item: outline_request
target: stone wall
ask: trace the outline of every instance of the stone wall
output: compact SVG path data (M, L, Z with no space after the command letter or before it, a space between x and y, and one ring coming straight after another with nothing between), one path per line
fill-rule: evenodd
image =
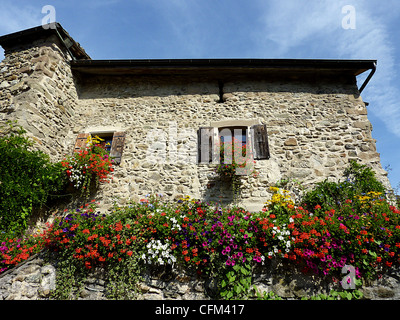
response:
M50 155L54 161L61 160L62 156L70 151L70 142L73 138L71 130L77 102L76 88L68 62L71 58L66 52L62 50L58 40L54 35L44 39L37 40L30 44L7 51L4 60L0 62L0 122L3 123L7 120L18 120L18 124L22 126L36 142L36 147Z
M197 148L197 129L218 123L228 122L233 119L244 122L251 121L267 124L271 159L256 161L255 168L259 173L258 177L243 177L242 202L247 208L259 210L268 197L268 187L283 178L295 179L304 183L306 187L328 178L336 180L347 166L350 159L358 159L370 165L377 173L380 179L389 185L386 174L382 169L374 140L371 136L371 127L364 102L360 98L355 84L345 85L332 79L316 84L312 82L252 81L228 82L224 84L224 103L219 103L218 83L201 81L191 82L169 79L122 77L95 77L79 83L79 109L76 114L74 132L89 132L113 126L126 132L126 143L121 165L116 169L114 182L103 189L103 195L113 195L126 199L136 200L149 193L160 193L176 199L186 194L208 200L231 200L228 188L215 180L214 164L196 164ZM171 140L177 138L177 161L170 160ZM149 159L149 152L162 161L153 164Z
M116 199L121 205L130 200L136 201L150 193L161 193L171 199L177 199L185 195L210 201L232 202L233 198L230 186L216 180L214 164L197 164L197 130L201 127L214 126L218 123L249 122L267 125L271 158L267 160L257 160L254 166L259 176L243 176L240 203L249 210L260 210L269 196L268 187L285 178L295 179L307 187L326 178L337 180L350 159L357 159L371 166L386 186L390 187L386 172L382 169L364 103L359 95L354 76L331 76L315 78L301 77L296 80L283 76L260 79L233 79L223 82L223 96L221 100L220 82L198 77L183 78L178 76L137 76L90 75L72 72L69 62L72 58L54 34L6 50L5 58L0 64L0 121L17 120L37 143L36 147L46 152L56 161L61 159L65 154L72 153L77 135L82 132L97 132L124 131L126 136L121 165L116 166L112 183L102 186L96 197L106 209Z
M216 282L211 279L200 278L195 274L191 274L184 270L178 268L156 267L150 267L142 275L143 281L139 283L137 300L196 300L215 299ZM259 293L272 292L284 299L299 299L303 297L308 297L322 293L328 294L331 289L341 290L340 284L312 275L305 275L292 265L285 265L274 259L268 266L260 267L253 273L253 282ZM51 296L51 291L55 289L55 281L57 272L56 263L48 263L41 254L37 254L18 266L0 275L0 300L48 300ZM379 279L367 284L365 282L359 289L363 294L363 299L382 300L400 300L400 270L393 270L389 273L384 275ZM99 269L89 275L84 283L83 288L78 295L70 298L81 300L107 300L107 278L103 270Z

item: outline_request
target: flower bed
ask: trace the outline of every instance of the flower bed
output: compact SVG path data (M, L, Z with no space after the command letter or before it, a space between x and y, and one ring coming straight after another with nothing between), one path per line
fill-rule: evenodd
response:
M44 247L88 270L97 266L107 267L135 258L142 264L172 265L178 263L197 271L199 275L219 277L221 297L244 296L251 284L251 270L254 265L266 265L271 258L278 257L290 263L299 264L303 271L332 277L336 279L342 278L341 269L346 265L355 266L356 276L370 279L400 262L400 211L382 199L359 197L349 199L339 209L326 211L317 206L310 212L289 202L287 197L280 197L282 204L269 201L264 211L253 214L239 208L223 208L187 198L175 203L162 202L160 197L151 197L123 208L116 208L112 214L102 216L97 212L95 202L60 217L41 235L23 240L9 239L0 244L0 270L4 271L24 260ZM282 190L274 189L276 193Z
M188 196L174 203L166 201L159 195L151 196L121 208L115 207L112 213L106 215L96 211L95 201L72 211L66 211L62 217L58 217L42 234L21 239L0 239L0 273L27 259L31 255L44 248L57 254L65 268L73 268L64 273L66 279L78 271L82 272L101 266L117 279L124 273L139 270L146 264L165 266L178 264L189 270L197 271L197 275L217 279L219 296L223 298L246 298L252 285L252 271L255 266L268 266L270 259L277 258L287 263L296 265L304 272L329 277L336 282L343 278L342 269L351 267L355 275L346 279L352 288L359 278L373 279L389 269L400 264L400 210L388 202L385 195L379 191L368 191L366 182L356 188L352 182L344 189L342 184L323 183L303 198L312 200L297 205L292 201L287 190L271 187L272 196L261 212L252 213L237 207L229 208L192 199ZM327 190L339 200L318 204L314 202ZM135 273L124 278L129 282L135 277Z

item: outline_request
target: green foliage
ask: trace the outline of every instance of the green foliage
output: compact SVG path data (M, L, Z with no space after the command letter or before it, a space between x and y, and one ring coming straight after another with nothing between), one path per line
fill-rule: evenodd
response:
M249 291L251 287L252 279L252 272L250 263L236 264L231 268L222 273L222 279L220 282L220 296L225 299L243 299L248 297Z
M318 183L315 188L305 194L302 200L303 205L306 209L311 210L317 205L321 205L323 209L339 208L347 199L352 199L356 196L365 194L372 191L376 192L385 193L385 188L382 183L378 181L373 170L365 165L359 164L355 161L350 161L349 167L345 169L343 176L345 180L337 182L331 182L327 180Z
M272 291L268 292L265 291L263 292L258 291L255 285L253 287L255 294L256 299L259 300L283 300L282 298L273 292Z
M137 284L142 280L141 273L143 269L143 264L140 263L139 255L133 254L132 256L128 257L118 264L112 264L108 267L107 272L107 298L110 299L120 300L121 299L135 299L137 295L138 291Z
M329 294L328 295L324 294L321 294L309 297L304 297L300 300L357 300L362 299L363 295L363 294L360 290L356 290L342 291L331 290Z
M69 300L74 298L78 296L80 292L84 289L84 281L87 276L87 271L80 265L76 264L72 257L64 257L64 259L60 260L57 265L56 282L56 289L51 292L51 298L59 300Z
M39 208L46 204L46 202L63 189L65 182L63 171L60 163L51 163L49 156L40 151L32 150L33 142L25 136L25 130L11 122L7 122L7 126L1 127L0 146L0 231L20 233L25 230L30 215L31 215L33 208Z

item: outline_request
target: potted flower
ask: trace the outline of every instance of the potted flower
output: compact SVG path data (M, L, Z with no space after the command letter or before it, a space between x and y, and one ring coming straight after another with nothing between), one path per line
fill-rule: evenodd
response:
M256 174L255 170L253 165L254 161L251 156L247 152L246 144L240 141L235 138L234 139L224 142L221 141L220 148L220 162L217 166L215 170L221 181L224 181L232 184L232 190L235 196L237 196L240 190L241 182L241 176L245 176L251 174Z
M110 182L109 175L113 172L112 161L109 156L109 152L104 149L100 144L103 139L96 136L92 138L89 136L86 144L86 148L82 149L70 156L65 157L61 163L69 180L71 185L77 190L79 191L81 196L88 197L92 188L98 188L99 184L103 182Z

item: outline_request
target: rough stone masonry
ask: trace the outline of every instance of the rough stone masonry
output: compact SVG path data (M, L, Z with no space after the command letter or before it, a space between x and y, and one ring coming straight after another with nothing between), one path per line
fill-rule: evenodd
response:
M215 299L215 280L201 278L181 268L176 268L169 269L163 266L149 268L142 273L142 279L138 285L137 299L142 300L198 300ZM299 299L329 293L332 289L340 291L340 285L320 276L312 276L301 273L295 266L282 263L278 260L272 260L270 266L257 269L253 275L253 282L256 289L259 293L267 293L272 292L283 299ZM41 252L33 256L16 267L5 272L0 275L0 300L47 300L52 299L51 294L56 285L56 262L48 262ZM385 274L379 279L366 283L359 289L363 295L363 299L380 300L398 300L400 296L399 270L396 268ZM77 293L71 296L71 299L84 300L108 300L107 291L108 280L103 269L99 269L92 272L83 283L81 289L75 288Z
M217 147L222 129L241 129L243 141L255 148L253 127L264 125L267 131L268 157L253 160L257 175L242 176L243 188L240 195L240 204L251 210L259 210L270 195L268 187L281 179L295 179L307 187L327 178L337 180L352 158L371 166L385 186L390 187L386 172L382 169L366 108L357 86L356 75L373 70L376 60L287 60L255 59L139 60L92 60L82 48L57 22L54 28L45 29L41 26L1 37L0 44L5 49L5 58L0 64L0 122L16 119L36 142L36 147L46 152L56 161L73 152L79 134L122 135L120 163L116 166L112 183L102 186L95 197L107 207L115 199L121 204L142 198L146 194L161 193L170 199L178 199L185 195L209 201L231 202L233 198L228 186L217 179L214 171L219 160ZM198 136L202 128L208 128L210 134L210 160L207 164L198 160L202 145Z

